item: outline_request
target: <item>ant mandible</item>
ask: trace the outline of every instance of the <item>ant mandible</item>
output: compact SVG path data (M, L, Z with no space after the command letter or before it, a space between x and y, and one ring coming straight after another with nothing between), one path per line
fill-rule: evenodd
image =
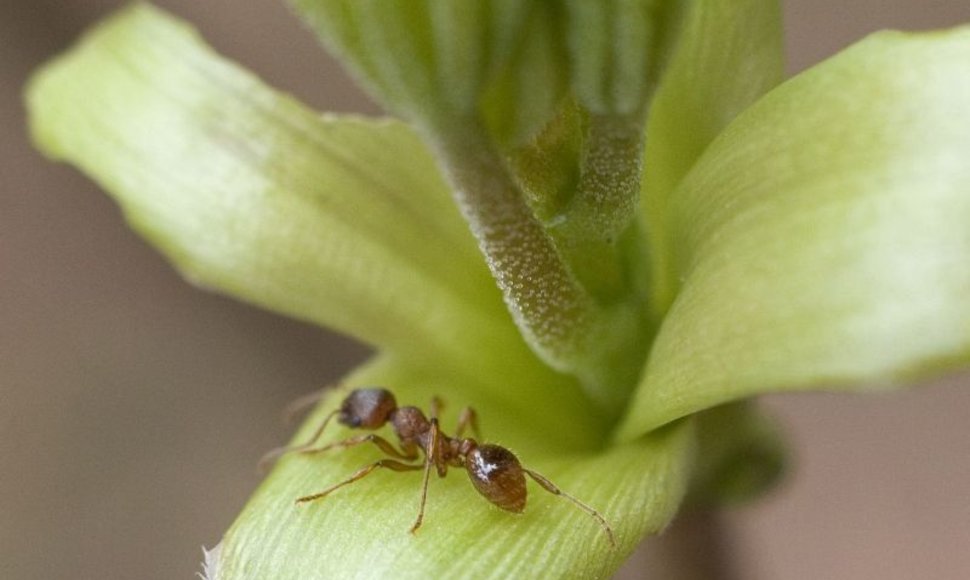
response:
M595 519L604 530L612 546L616 546L612 528L600 513L578 499L564 492L542 475L523 466L510 450L495 444L481 444L475 439L462 436L468 426L478 438L477 413L469 406L460 413L454 437L444 434L437 423L441 402L436 398L432 399L429 420L419 408L411 406L399 407L392 392L382 388L358 388L349 393L339 408L327 416L307 443L295 446L277 448L266 454L260 462L262 466L288 452L314 454L334 449L351 447L364 443L372 443L391 458L382 459L363 467L344 480L320 492L298 498L296 504L315 501L382 468L398 472L424 470L418 515L409 532L415 533L422 524L431 469L435 468L439 477L444 477L449 467L464 468L476 490L490 502L502 509L520 514L525 509L527 494L525 474L549 492L566 499ZM318 447L313 447L334 415L341 424L354 429L376 430L390 422L399 441L400 450L389 441L375 434L362 434ZM424 463L411 463L419 458L418 449L424 453Z

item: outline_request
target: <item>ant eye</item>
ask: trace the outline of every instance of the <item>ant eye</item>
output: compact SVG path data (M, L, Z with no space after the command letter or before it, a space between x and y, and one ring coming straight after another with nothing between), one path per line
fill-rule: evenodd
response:
M349 414L349 413L342 412L338 418L338 422L351 428L356 428L360 426L362 422L360 418Z

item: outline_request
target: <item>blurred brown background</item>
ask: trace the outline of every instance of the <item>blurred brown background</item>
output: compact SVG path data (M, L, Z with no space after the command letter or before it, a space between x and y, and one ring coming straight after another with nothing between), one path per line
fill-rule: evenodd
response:
M149 248L125 228L113 203L71 168L50 165L28 146L19 91L32 68L68 45L84 27L124 2L113 0L0 0L0 567L0 579L188 579L198 567L201 544L215 544L256 484L255 459L287 436L278 412L293 397L332 380L365 356L365 350L333 335L190 288ZM743 579L966 578L970 565L970 378L953 377L922 390L882 396L805 395L768 399L767 404L789 426L796 467L784 486L757 505L731 511L728 517L729 543ZM157 0L159 4L195 23L220 51L255 70L272 85L295 94L321 110L375 112L279 0ZM886 27L916 29L970 22L967 0L788 0L786 10L791 71L801 70L873 30Z

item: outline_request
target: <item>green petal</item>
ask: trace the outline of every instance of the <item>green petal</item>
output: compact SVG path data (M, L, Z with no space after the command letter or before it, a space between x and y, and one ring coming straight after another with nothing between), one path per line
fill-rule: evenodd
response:
M783 79L783 57L781 12L778 0L695 0L687 9L681 34L652 104L648 121L643 176L641 182L643 211L653 254L652 260L653 308L657 317L668 308L676 290L676 273L671 258L672 232L667 216L671 193L708 145L735 116Z
M967 361L970 350L970 65L970 27L952 31L914 35L893 32L877 34L776 89L742 115L712 145L675 194L670 216L678 251L676 264L683 286L662 327L622 434L630 437L687 414L728 401L764 392L827 388L843 390L890 387Z
M49 155L76 164L115 197L134 227L170 258L189 280L284 314L334 328L420 364L475 369L489 380L472 382L480 390L500 392L514 408L527 409L552 396L560 403L538 418L539 429L558 430L579 421L580 431L602 432L602 420L588 412L576 381L555 374L536 359L519 335L427 149L407 126L393 121L321 117L211 52L190 28L148 5L139 4L120 13L89 35L79 47L41 72L30 86L28 101L35 140ZM510 377L530 377L521 392L503 386Z
M576 578L606 577L622 563L644 535L659 531L669 521L683 496L692 446L689 425L683 424L598 454L565 447L559 437L536 438L528 423L512 420L501 406L488 401L464 398L464 376L419 372L400 362L383 357L348 378L347 385L375 384L392 385L399 403L424 406L431 396L449 388L442 425L450 433L459 409L470 402L477 410L485 438L514 450L523 464L546 476L561 488L602 512L616 533L617 546L613 549L598 522L563 499L549 494L530 482L528 506L522 515L514 515L495 508L478 495L460 469L445 479L431 478L423 527L414 535L407 533L417 513L421 473L375 473L318 502L300 506L293 505L295 498L322 490L381 456L375 449L356 448L318 457L286 456L280 462L224 537L217 563L219 580L246 578L301 579L371 577L416 578ZM294 441L302 443L347 391L334 391L301 429ZM343 428L334 428L325 438L337 440L352 434Z

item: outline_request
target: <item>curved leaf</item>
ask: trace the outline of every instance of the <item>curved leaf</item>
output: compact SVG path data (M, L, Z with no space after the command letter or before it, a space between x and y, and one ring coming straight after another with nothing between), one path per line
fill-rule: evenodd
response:
M970 105L970 28L926 34L879 33L777 88L743 114L710 147L674 195L670 212L678 276L684 283L656 339L645 375L621 434L631 438L676 418L731 400L766 392L817 388L854 389L894 385L970 358Z
M347 379L347 385L391 385L400 404L425 406L430 397L444 388L451 389L441 424L451 433L459 408L470 402L476 407L485 438L514 450L523 464L543 474L564 490L601 511L616 532L617 548L613 548L597 522L565 500L549 494L530 482L527 509L520 516L501 511L479 497L459 468L446 479L431 478L424 524L415 536L407 533L416 515L421 481L421 473L376 473L316 503L296 506L293 499L321 490L381 456L375 449L354 448L324 456L284 456L222 540L214 579L266 578L301 580L362 577L426 578L515 578L606 577L617 568L646 534L658 532L670 520L683 496L693 439L686 423L596 454L565 445L561 437L537 437L528 423L511 421L501 405L489 401L464 399L463 377L415 370L397 360L382 357ZM331 393L293 440L302 443L347 392L342 389ZM338 440L352 433L335 427L325 438Z
M673 191L707 146L735 116L783 79L783 46L780 4L778 0L693 0L685 10L683 28L653 101L648 119L645 154L641 184L642 209L652 253L652 305L655 315L659 316L668 308L676 290L677 279L671 259L673 229L667 219L668 208Z
M115 197L133 226L169 257L188 279L275 311L339 330L379 347L427 364L476 368L496 384L479 381L473 384L501 392L523 410L552 395L564 402L539 419L549 430L579 422L593 426L577 384L550 371L534 357L516 330L427 149L409 128L394 121L328 117L324 119L213 53L188 26L147 5L139 4L120 13L90 34L77 49L40 72L30 87L28 101L35 140L49 155L76 164ZM529 376L536 385L519 394L496 387L510 376Z

